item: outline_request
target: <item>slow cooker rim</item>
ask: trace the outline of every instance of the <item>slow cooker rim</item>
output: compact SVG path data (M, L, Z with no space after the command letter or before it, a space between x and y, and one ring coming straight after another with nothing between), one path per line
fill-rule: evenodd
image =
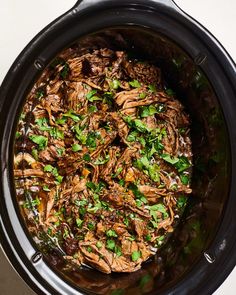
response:
M44 37L42 36L46 33L47 29L47 28L41 32L30 44L26 49L18 58L9 72L7 76L2 85L1 91L0 95L4 97L7 93L7 89L8 89L11 83L12 76L16 76L19 71L21 66L18 65L18 63L21 59L22 58L26 57L29 52L27 53L27 50L33 51L37 49L37 45L42 41ZM53 21L54 31L58 28L71 17L75 15L73 11L73 14L67 14L62 17L54 22ZM8 251L8 244L10 241L7 242L5 238L5 241L2 234L1 234L3 245L5 251ZM232 62L229 57L224 51L221 47L221 52L224 57L227 57L229 63L233 66ZM173 13L173 8L166 8L165 12L170 14L171 16ZM231 75L231 68L230 71L226 70L226 73L228 73L230 77ZM214 44L216 44L212 38L211 36L211 42L212 40ZM234 248L235 250L236 246L234 243ZM194 23L194 21L192 21L192 26ZM234 257L234 262L236 259L236 257ZM76 13L79 14L78 10ZM235 92L235 86L234 88L233 86L234 90ZM49 25L48 29L51 26ZM233 81L233 76L232 79ZM15 261L14 264L16 263Z

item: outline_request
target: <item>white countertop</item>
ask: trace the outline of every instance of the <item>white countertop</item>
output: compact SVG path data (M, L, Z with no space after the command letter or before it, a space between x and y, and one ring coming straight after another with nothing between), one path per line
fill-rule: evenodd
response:
M7 71L10 67L14 60L21 51L34 36L49 23L58 16L73 6L76 0L42 0L38 1L28 0L0 0L0 83L1 83ZM221 43L236 62L236 0L176 0L176 2L183 10L203 24ZM236 295L236 267L223 284L213 295ZM0 274L0 294L16 294L10 284L1 279L1 272ZM25 295L24 282L19 280L19 285L24 289L17 289L17 295ZM27 294L34 294L29 290ZM18 280L17 275L13 280Z

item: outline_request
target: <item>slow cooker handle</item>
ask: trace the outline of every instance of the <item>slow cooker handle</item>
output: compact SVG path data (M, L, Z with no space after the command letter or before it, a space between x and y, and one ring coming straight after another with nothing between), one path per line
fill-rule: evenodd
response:
M119 3L130 4L140 4L144 5L145 4L146 6L158 4L164 5L174 9L179 10L179 8L175 2L173 1L175 0L119 0ZM95 5L102 4L106 5L107 4L112 4L117 5L117 1L115 0L78 0L74 6L73 9L83 10L87 8L91 7Z

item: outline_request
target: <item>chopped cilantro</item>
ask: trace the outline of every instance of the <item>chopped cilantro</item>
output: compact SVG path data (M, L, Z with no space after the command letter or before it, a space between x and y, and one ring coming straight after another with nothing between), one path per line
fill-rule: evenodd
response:
M31 152L32 156L36 159L34 160L38 160L38 150L34 148L33 148Z
M49 131L49 134L55 139L64 139L64 135L63 131L58 129L59 128L53 127L55 128L51 128Z
M117 90L121 85L119 80L115 79L110 83L110 87L115 90Z
M141 132L149 132L150 130L145 123L144 123L140 120L139 119L135 119L134 122L134 124L137 130Z
M186 205L187 201L187 197L183 195L182 195L178 197L177 200L177 204L178 208L182 208Z
M138 169L142 171L142 170L146 171L146 175L147 173L151 179L155 182L160 182L159 171L160 171L160 167L156 164L151 165L150 161L148 160L147 156L144 156L136 160L135 164Z
M16 139L18 139L21 135L21 134L18 130L15 135Z
M141 258L141 252L139 251L133 251L131 257L132 261L134 262Z
M66 63L65 63L63 68L60 72L60 76L64 79L66 79L68 77L70 69L68 64Z
M51 191L47 185L44 185L43 188L43 190L47 192Z
M118 182L118 183L120 186L124 186L125 184L125 180L124 179L120 179Z
M87 134L83 131L82 127L81 129L78 125L76 126L74 126L73 130L75 131L76 135L76 139L78 139L81 143L85 145L87 140Z
M90 222L88 222L87 226L89 230L93 231L95 228L95 227L94 223Z
M88 111L89 113L96 112L98 110L96 106L95 105L92 105L88 106Z
M91 246L89 246L88 245L87 250L90 254L92 251L92 250Z
M126 217L125 217L123 222L128 228L129 224L129 219Z
M108 239L106 242L106 248L112 251L114 251L116 246L114 240Z
M181 174L180 177L181 182L185 185L188 185L189 183L189 176L186 174Z
M165 237L164 235L161 236L156 239L156 242L159 247L160 246L162 245Z
M59 175L55 176L55 177L57 185L58 184L62 183L63 179L63 176Z
M114 99L113 94L112 92L105 92L103 96L104 96L103 102L109 104L107 105L112 105L113 103L113 97Z
M96 185L96 184L90 181L86 183L86 186L93 191L95 191L97 186Z
M115 232L116 231L111 229L107 231L106 232L107 237L118 237L117 233Z
M90 202L88 209L87 207L87 212L94 214L95 213L102 208L101 203L100 201L96 203L95 206L92 207L92 205Z
M86 141L86 143L85 143L87 147L92 148L96 148L97 144L96 146L96 139L100 139L101 137L100 133L96 131L90 131L87 136Z
M145 237L146 242L147 241L151 241L151 235L149 234L148 233Z
M35 121L35 122L38 126L38 129L41 131L50 131L51 129L50 125L49 127L48 124L48 119L44 117L40 118L37 118Z
M83 155L83 160L87 162L91 161L91 159L90 154L87 153Z
M49 164L44 167L44 172L48 172L52 174L55 177L56 183L60 183L59 184L62 182L63 178L63 176L59 175L57 168L52 166L52 165Z
M44 150L47 146L48 142L48 138L44 136L40 135L33 135L29 136L29 139L38 145L39 149L40 150Z
M38 197L35 198L37 199L34 199L27 201L24 202L23 207L29 209L35 208L36 206L40 205L40 201Z
M97 90L95 89L91 90L91 91L87 93L86 97L88 101L92 102L102 100L101 98L94 94L97 94Z
M36 97L37 99L41 99L45 94L45 90L42 88L38 88L36 92Z
M164 217L168 217L168 212L167 214L166 208L163 204L159 203L161 204L156 204L151 206L147 206L150 211L157 211L163 213Z
M151 217L155 220L150 220L150 221L152 224L154 228L156 228L158 224L159 221L157 217L157 212L155 211L161 212L163 215L164 219L168 218L169 216L169 215L166 210L165 206L162 204L155 204L157 205L147 206L147 209L149 209Z
M115 253L119 258L122 254L122 252L120 247L119 246L115 246Z
M141 207L143 204L143 202L139 199L138 199L134 202L136 202L137 207Z
M148 168L148 173L151 179L155 182L159 183L160 181L159 173L160 169L160 167L156 164L152 164L154 165L150 165Z
M87 187L95 193L100 193L105 186L106 185L102 182L98 182L100 183L96 184L90 181L89 180L86 184Z
M100 157L97 159L96 160L93 164L98 165L102 165L108 162L110 158L109 155L107 155L103 158Z
M178 128L178 130L180 134L184 134L187 130L187 128L185 127L182 127Z
M73 144L71 148L72 151L74 152L81 151L82 150L82 146L78 144Z
M144 194L140 192L137 186L138 185L133 184L135 183L131 183L128 185L128 189L132 191L136 198L141 200L142 199L144 200L145 199ZM145 204L147 201L146 199Z
M148 86L148 87L151 92L156 92L157 90L155 85L151 84Z
M130 86L134 87L132 88L137 88L141 87L141 85L139 81L138 80L134 80L129 82Z
M111 176L113 177L111 178L115 178L116 177L122 172L123 168L122 167L118 167L115 174Z
M189 161L185 156L181 156L180 158L179 156L179 160L175 165L175 166L178 171L178 172L182 172L187 169L191 167L191 163Z
M60 157L62 157L63 153L64 155L65 149L63 146L62 148L58 148L56 149L57 153L59 156Z
M166 154L162 154L161 157L163 159L167 162L173 165L173 164L177 164L175 163L179 162L179 158L175 157L170 156L172 155Z
M66 118L67 118L67 117L72 119L73 121L78 122L80 121L80 116L73 111L74 110L70 110L62 115L64 116L62 117Z
M136 131L131 131L127 137L126 140L130 142L135 142L137 140L139 132L138 134L138 131L134 130Z
M44 167L44 172L52 172L54 168L52 165L49 164Z
M148 106L143 106L139 108L139 111L140 117L144 118L145 117L151 116L157 113L158 113L158 111L156 107L152 105Z
M147 96L147 93L143 92L139 94L139 96L142 100L143 99Z
M76 218L76 224L78 228L81 228L82 224L83 224L83 220L79 219L81 218Z
M102 244L99 240L96 244L96 246L99 250L100 249L102 248Z
M61 124L62 125L66 123L67 119L66 117L61 117L63 118L58 118L54 121L58 124Z

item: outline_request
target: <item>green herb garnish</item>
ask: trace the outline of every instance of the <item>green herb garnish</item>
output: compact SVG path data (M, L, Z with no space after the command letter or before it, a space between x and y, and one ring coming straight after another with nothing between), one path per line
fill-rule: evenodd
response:
M100 249L102 248L102 244L99 240L96 244L96 246L99 250Z
M65 63L63 68L60 72L60 76L64 79L68 77L70 70L70 68L68 64L66 63Z
M121 85L119 80L115 79L110 83L110 87L115 90L117 90Z
M186 205L187 201L187 197L183 195L181 197L180 195L177 199L177 204L178 208L182 208Z
M91 90L91 91L87 93L86 97L88 101L92 102L102 100L101 98L94 94L97 94L97 90L95 89Z
M88 229L92 231L96 228L95 227L94 223L90 222L87 224Z
M147 93L143 92L139 94L139 96L142 100L143 99L147 96Z
M145 237L146 242L147 241L151 241L151 235L149 234L148 233Z
M133 251L131 257L132 261L134 262L141 258L141 252L139 251Z
M151 84L148 86L148 87L151 92L156 92L157 90L155 85Z
M90 254L92 251L92 250L91 246L89 246L88 245L87 250Z
M48 138L44 136L40 135L33 135L29 136L29 139L38 145L39 149L40 150L44 150L47 146L48 142Z
M49 192L51 191L47 185L44 185L43 188L44 191Z
M82 150L82 146L78 144L73 144L71 148L71 149L73 152L77 152Z
M134 80L129 82L130 86L134 87L132 88L137 88L141 87L141 85L138 80Z
M92 148L96 148L97 144L96 146L96 140L101 138L101 136L99 132L95 131L92 131L88 133L85 144L86 144L87 147Z
M98 165L102 165L108 162L110 158L109 155L106 155L104 158L100 157L97 159L96 158L96 162L95 160L93 164Z
M74 110L69 110L69 111L63 114L63 118L71 118L73 121L78 122L80 121L80 116L73 111ZM63 122L65 122L64 120ZM60 123L62 123L61 121Z
M158 112L157 108L153 105L149 105L151 106L144 106L139 108L139 111L140 117L144 118L145 117L151 116L157 113L158 113Z
M172 155L166 154L162 154L161 157L163 159L167 162L173 165L177 163L178 161L179 163L179 158L175 157L170 156Z
M117 233L115 232L116 231L111 229L107 231L106 232L107 237L118 237Z
M31 152L32 155L35 159L36 160L38 161L38 150L34 148L33 148Z
M112 251L114 251L116 245L114 241L115 240L111 240L109 238L106 242L106 248Z
M90 154L87 153L83 155L83 160L87 162L90 162L91 160Z
M95 105L92 105L88 106L88 111L89 113L96 112L98 110L96 106Z
M81 218L76 218L76 224L78 228L81 228L82 224L83 224L83 220L79 219Z

